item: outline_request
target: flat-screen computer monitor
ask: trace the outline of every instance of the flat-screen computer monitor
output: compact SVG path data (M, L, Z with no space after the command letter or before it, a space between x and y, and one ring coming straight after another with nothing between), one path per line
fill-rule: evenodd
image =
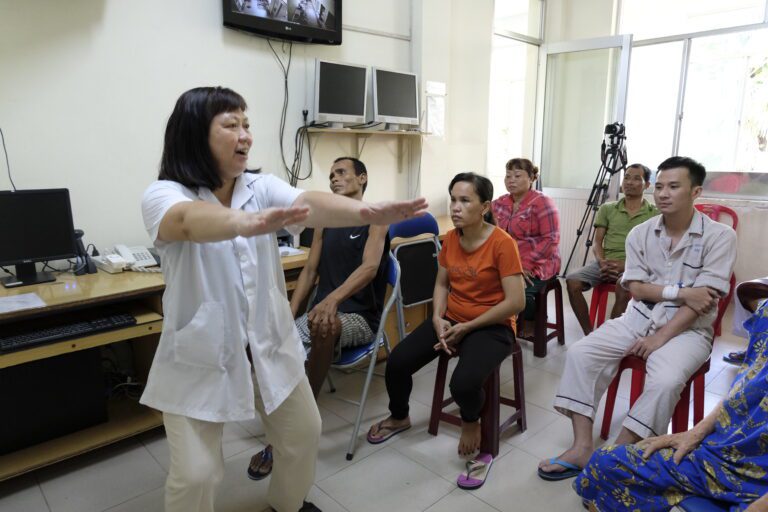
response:
M417 76L412 73L395 71L378 68L373 68L373 96L374 122L386 122L391 125L419 125L418 95ZM391 128L398 130L399 126L391 126Z
M369 70L367 66L344 64L317 60L315 76L314 121L318 123L334 123L334 127L344 123L353 124L361 124L366 122L366 104L368 88Z
M54 274L46 272L36 272L35 262L59 260L74 257L77 251L69 193L68 189L42 189L38 190L0 191L0 260L0 266L16 265L16 276L1 278L0 282L7 287L28 285L55 280Z

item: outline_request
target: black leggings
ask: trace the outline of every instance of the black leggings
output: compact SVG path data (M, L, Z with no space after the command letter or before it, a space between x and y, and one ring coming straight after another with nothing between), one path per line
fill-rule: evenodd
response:
M457 347L459 360L450 381L451 395L459 406L462 420L466 422L474 422L478 420L485 400L483 386L486 380L491 374L512 351L514 340L514 333L509 326L498 324L490 326L482 327L466 335ZM439 342L434 330L432 321L427 319L395 347L388 359L385 376L387 389L390 398L389 409L394 419L405 419L409 413L409 399L413 385L412 375L441 354L432 347Z

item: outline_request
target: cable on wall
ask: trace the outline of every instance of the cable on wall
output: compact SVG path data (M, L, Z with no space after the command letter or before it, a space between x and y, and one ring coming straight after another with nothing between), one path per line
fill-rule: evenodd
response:
M271 40L267 39L267 42L282 71L284 82L284 96L279 129L279 143L281 160L285 171L290 179L291 173L285 158L284 147L284 134L289 96L288 80L292 59L292 52L293 42L288 42L288 58L285 64L273 46ZM282 45L282 52L285 53L285 42Z
M4 134L0 128L0 140L1 138L6 161L8 177L14 191L18 190L17 189L13 181L11 173L8 155L4 138Z

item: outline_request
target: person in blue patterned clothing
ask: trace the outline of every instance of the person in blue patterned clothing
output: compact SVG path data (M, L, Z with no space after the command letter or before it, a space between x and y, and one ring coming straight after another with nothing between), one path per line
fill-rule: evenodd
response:
M610 446L597 450L572 486L591 508L600 512L623 511L667 511L689 496L700 496L717 501L731 511L768 512L768 338L768 301L763 288L762 298L739 296L740 301L756 312L743 324L751 337L745 361L735 379L728 395L704 420L687 432L650 438L633 445Z

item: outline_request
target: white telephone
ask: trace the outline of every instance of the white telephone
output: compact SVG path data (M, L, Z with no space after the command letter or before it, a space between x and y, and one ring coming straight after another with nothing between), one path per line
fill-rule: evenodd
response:
M125 260L129 268L134 269L141 269L148 267L156 266L157 264L155 259L148 249L142 246L128 247L118 243L115 247L115 252Z

